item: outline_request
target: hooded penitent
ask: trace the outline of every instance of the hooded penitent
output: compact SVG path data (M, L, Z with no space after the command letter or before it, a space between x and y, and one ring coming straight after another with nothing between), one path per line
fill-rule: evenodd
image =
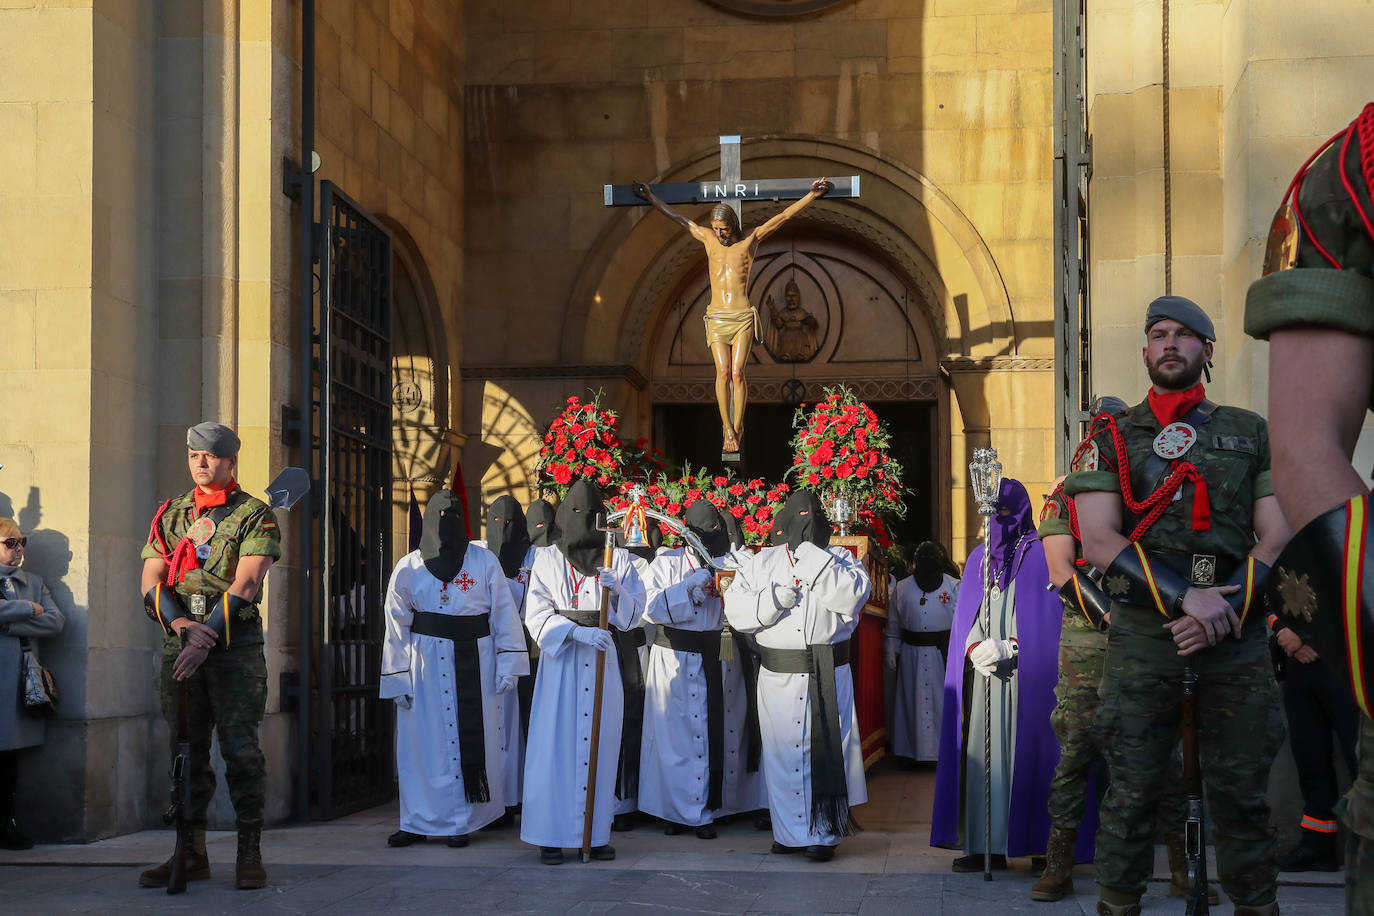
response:
M466 532L461 502L453 491L445 489L435 493L426 506L419 549L425 566L433 576L447 582L455 579L461 570L469 541Z
M924 594L937 590L943 582L946 571L944 558L938 544L932 541L926 541L919 544L913 553L911 570L914 581Z
M995 514L991 516L988 547L992 573L998 586L1004 590L1016 571L1030 543L1035 540L1035 523L1028 494L1025 488L1019 481L1009 478L1002 478ZM1009 510L1005 515L1003 509Z
M790 495L778 517L775 530L781 529L779 544L785 543L793 552L805 541L823 549L830 545L831 525L825 514L819 497L811 490L800 490Z
M1011 516L992 516L993 579L1005 592L1006 584L1015 579L1014 610L1018 645L1015 742L1006 853L1012 857L1042 854L1049 836L1048 794L1059 752L1058 742L1047 723L1055 705L1055 688L1058 678L1058 651L1063 608L1052 589L1041 543L1034 535L1028 495L1019 481L1003 478L998 504L1013 508ZM931 835L933 846L958 847L963 813L963 767L965 740L982 742L982 735L963 735L967 713L964 690L967 660L964 652L950 652L944 682L944 710ZM950 646L964 646L982 606L985 590L984 545L979 544L968 557L951 628ZM1080 832L1077 853L1082 862L1091 858L1093 831ZM981 684L981 676L973 675L973 684Z
M719 511L708 501L703 499L695 501L687 510L684 517L685 523L700 540L713 558L726 555L730 550L729 534Z
M489 506L486 530L487 546L498 558L506 578L511 579L516 577L530 545L525 516L518 502L512 496L502 495Z
M532 545L538 547L548 546L556 541L555 508L547 500L541 499L531 504L525 516L527 532Z
M728 535L731 550L740 550L745 547L746 541L740 520L727 510L722 510L720 513Z
M605 534L596 526L605 509L600 491L586 480L579 480L571 486L555 515L556 543L560 551L576 571L584 575L595 575L603 558Z

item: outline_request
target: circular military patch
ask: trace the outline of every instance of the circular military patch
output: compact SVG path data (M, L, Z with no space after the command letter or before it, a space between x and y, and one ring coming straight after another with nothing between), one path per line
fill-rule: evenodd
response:
M1176 421L1163 429L1154 440L1153 447L1155 454L1167 460L1174 460L1184 455L1197 439L1197 431L1190 425L1181 421Z
M1047 499L1044 504L1040 517L1040 522L1044 522L1058 517L1060 513L1059 507L1057 501L1053 499Z
M1267 240L1262 271L1263 276L1295 267L1302 238L1301 224L1291 205L1285 203L1276 213L1272 221Z
M198 546L205 545L214 535L216 528L215 522L209 516L201 516L192 523L186 534L191 541Z

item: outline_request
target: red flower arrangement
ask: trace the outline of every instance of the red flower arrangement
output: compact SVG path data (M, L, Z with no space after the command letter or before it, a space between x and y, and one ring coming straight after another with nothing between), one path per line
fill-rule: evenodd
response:
M881 518L900 517L906 513L901 497L902 467L888 454L889 435L873 411L845 386L835 389L826 388L826 397L809 411L799 408L794 418L793 463L787 474L795 476L798 488L816 490L826 502L836 497L843 497L855 508L856 529L867 531L882 539L886 534Z
M551 423L543 437L536 469L536 486L540 493L552 492L560 500L565 496L574 481L585 478L604 490L617 484L624 479L625 457L616 414L601 407L599 393L589 402L582 402L578 396L569 397L563 411Z
M693 469L689 464L681 475L671 476L661 473L655 476L645 488L646 502L652 508L675 519L681 519L692 504L703 499L739 520L747 545L765 545L772 530L774 518L792 489L788 484L771 485L762 479L742 480L731 475L708 476L703 469ZM608 500L613 509L618 510L629 506L629 495L636 482L627 480L620 485L619 494ZM665 531L665 543L670 545L675 542L670 533Z

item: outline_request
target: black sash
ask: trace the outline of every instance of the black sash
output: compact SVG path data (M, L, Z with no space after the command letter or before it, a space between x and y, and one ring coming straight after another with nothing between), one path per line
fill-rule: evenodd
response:
M490 800L485 757L485 740L478 640L491 634L488 614L458 616L454 615L417 611L412 622L411 633L450 640L453 645L454 674L461 772L466 800L471 803L484 803Z
M901 627L901 640L904 644L917 647L934 647L939 650L942 658L947 664L947 659L950 630L932 631L913 631Z
M643 627L637 627L630 631L622 631L612 626L609 630L615 643L623 687L623 708L621 741L618 760L616 798L623 800L637 796L644 706L644 677L637 651L647 640ZM600 610L560 609L556 612L581 626L600 627Z
M692 631L659 624L655 645L680 652L700 655L706 686L709 789L706 808L715 810L723 807L724 747L724 686L719 654L722 630Z
M838 704L835 668L849 663L849 642L835 644L814 644L799 650L777 649L759 645L762 667L777 673L800 673L809 675L808 693L811 716L810 756L812 801L809 826L811 832L847 836L858 828L850 817L841 715Z
M746 772L753 773L758 772L760 761L762 741L757 702L757 674L758 654L745 635L736 631L732 633L735 650L735 658L743 676L746 694L746 715L745 730Z

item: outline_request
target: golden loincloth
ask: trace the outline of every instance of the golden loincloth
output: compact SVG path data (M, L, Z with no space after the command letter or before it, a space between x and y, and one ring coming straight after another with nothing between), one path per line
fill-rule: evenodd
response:
M705 331L708 347L720 342L750 348L759 336L759 317L757 309L751 306L747 309L719 309L707 308L704 318Z

